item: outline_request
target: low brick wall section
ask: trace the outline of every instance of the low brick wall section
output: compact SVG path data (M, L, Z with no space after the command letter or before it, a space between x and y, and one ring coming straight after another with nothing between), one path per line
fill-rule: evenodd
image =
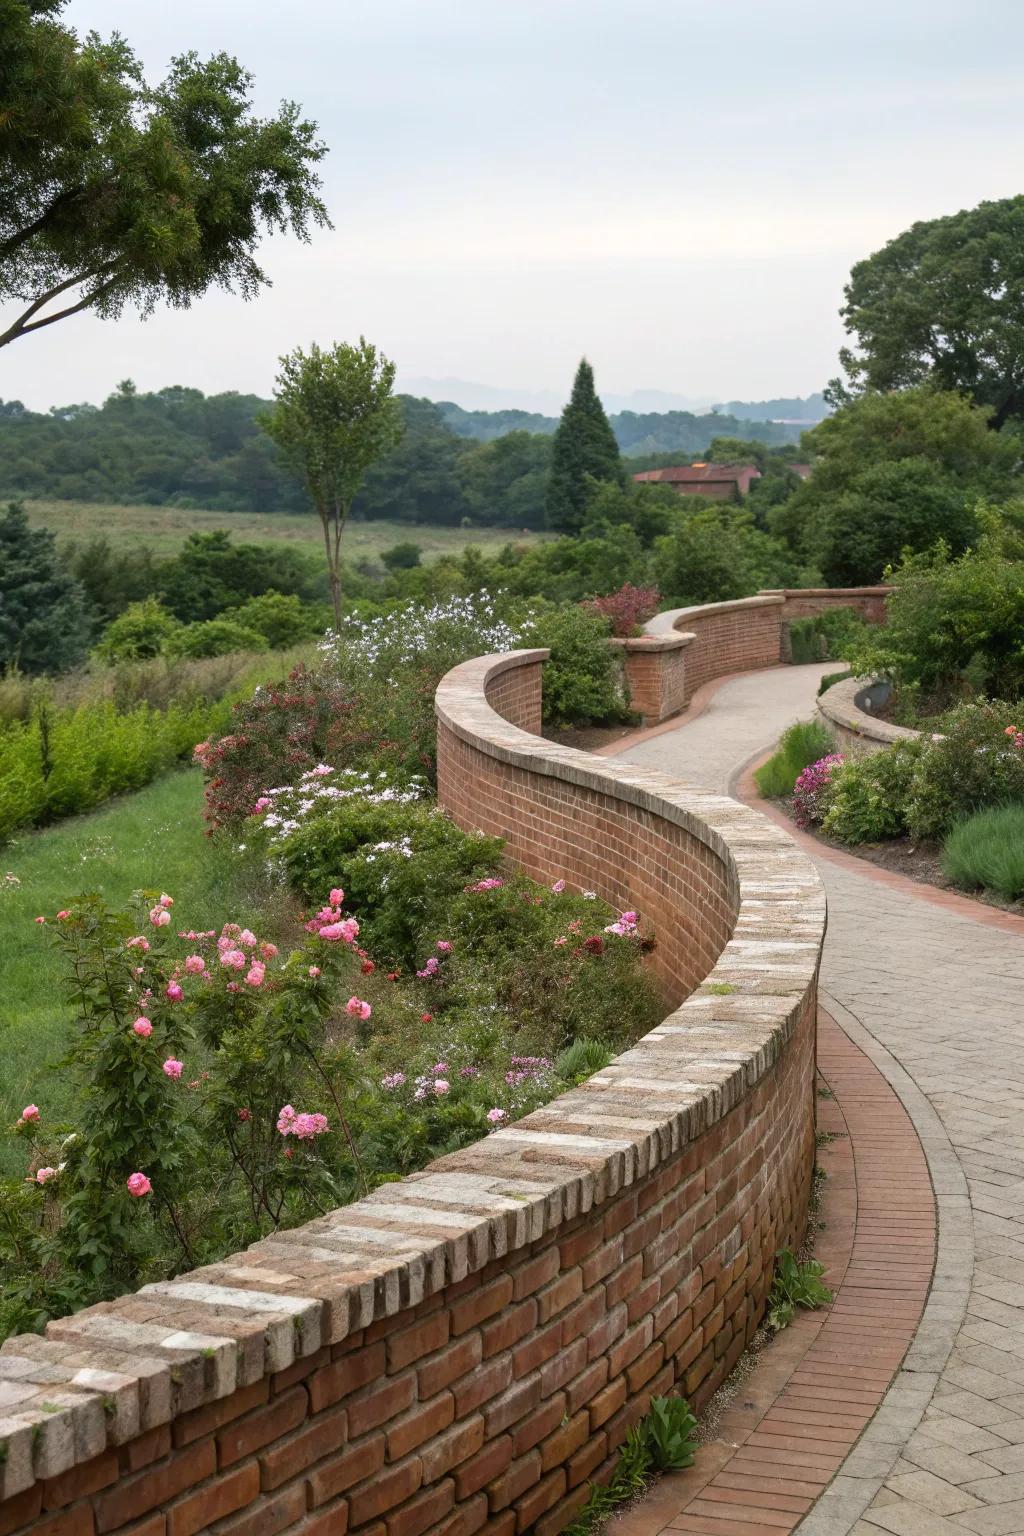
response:
M516 721L539 722L541 651L468 663L447 676L438 693L441 798L459 821L508 836L511 857L542 878L562 873L624 905L635 905L657 926L657 971L675 1012L603 1072L522 1121L352 1205L205 1268L50 1324L45 1335L13 1338L0 1350L0 1536L189 1536L212 1529L219 1536L424 1536L515 1536L528 1530L552 1536L574 1515L653 1394L681 1387L699 1407L730 1370L760 1320L776 1248L802 1238L814 1152L814 1000L824 921L824 896L813 869L786 834L751 810L656 774L550 745L501 719L487 697Z
M870 685L867 680L850 678L836 683L819 696L816 707L819 716L835 737L839 751L845 755L863 756L887 747L898 741L918 739L920 732L884 721L864 710L858 702L858 698Z
M644 725L653 725L681 711L701 685L726 674L779 664L788 658L787 628L792 620L850 607L872 622L885 622L885 598L890 588L882 586L846 589L792 589L764 592L746 599L668 610L649 620L642 637L614 642L624 648L626 678L634 710L642 716Z

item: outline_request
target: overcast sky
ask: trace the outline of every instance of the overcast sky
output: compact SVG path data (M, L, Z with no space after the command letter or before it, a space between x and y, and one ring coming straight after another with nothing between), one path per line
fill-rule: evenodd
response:
M852 263L912 223L1021 191L1024 107L1020 76L1024 7L1016 0L556 0L71 0L66 15L80 30L124 31L156 79L174 52L231 50L255 73L259 109L270 112L282 96L300 101L330 144L324 187L335 230L316 234L310 246L277 236L262 251L275 286L251 304L217 290L187 313L163 311L144 324L129 312L116 324L79 316L0 351L0 395L40 408L75 400L100 400L126 375L144 389L175 383L269 393L278 355L296 344L368 336L396 360L404 380L457 378L514 391L565 393L578 357L587 352L604 392L658 389L709 400L809 393L835 372L842 285Z

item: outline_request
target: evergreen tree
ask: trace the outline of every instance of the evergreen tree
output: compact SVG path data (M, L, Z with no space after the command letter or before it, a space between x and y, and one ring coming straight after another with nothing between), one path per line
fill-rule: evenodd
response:
M89 643L90 626L82 589L61 567L56 552L54 535L47 529L31 530L23 507L12 502L0 516L0 673L12 665L27 673L62 672L83 659Z
M546 500L546 515L549 528L566 533L577 533L584 523L588 501L594 489L594 482L625 484L625 476L616 439L595 389L593 371L585 358L579 363L570 400L563 412L554 440Z

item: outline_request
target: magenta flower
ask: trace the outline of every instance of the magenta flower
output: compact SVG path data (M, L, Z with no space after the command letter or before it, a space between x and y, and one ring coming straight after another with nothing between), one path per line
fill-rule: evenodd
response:
M356 1016L363 1020L367 1019L371 1016L372 1010L371 1005L367 1002L354 995L349 998L346 1007L346 1011L351 1015Z
M436 943L436 948L440 953L445 954L451 952L453 945L451 941L443 940L438 940Z
M321 968L317 966L313 965L308 968L308 975L314 979L320 976L321 972Z
M175 981L171 981L166 988L166 994L167 999L173 1002L180 1001L184 995L181 985Z
M181 1077L183 1069L183 1062L174 1058L169 1058L162 1064L162 1070L167 1077L177 1080Z
M20 1117L21 1121L26 1122L31 1122L38 1121L40 1117L40 1112L38 1107L33 1103L26 1106L23 1110Z
M140 1198L150 1193L152 1188L151 1182L144 1173L137 1171L129 1176L126 1182L129 1193L135 1198Z
M259 961L253 961L244 979L247 985L254 987L258 987L262 985L265 975L265 965Z
M223 949L220 958L220 962L223 967L239 970L245 969L249 963L243 951L234 947Z
M268 809L273 803L272 799L267 796L260 796L255 803L252 814L257 815Z
M171 920L170 914L166 909L161 906L157 906L152 909L149 914L151 923L157 927L169 926Z
M152 1034L153 1028L151 1021L146 1016L140 1016L134 1022L132 1026L133 1032L138 1036L142 1038L147 1038Z
M490 1123L495 1125L499 1124L507 1118L507 1112L503 1109L498 1107L494 1107L487 1112L486 1118Z
M560 894L566 889L566 883L564 879L558 879L551 887L552 892L556 894Z
M135 936L127 941L126 947L132 949L138 949L144 953L148 952L151 947L149 940L142 936Z

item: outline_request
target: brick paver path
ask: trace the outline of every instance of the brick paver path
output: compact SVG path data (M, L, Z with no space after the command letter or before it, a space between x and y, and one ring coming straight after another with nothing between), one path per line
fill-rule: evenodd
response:
M939 1210L939 1243L935 1279L924 1319L889 1395L828 1489L798 1527L801 1536L877 1536L881 1530L899 1536L1021 1536L1024 1531L1024 930L984 923L984 909L924 901L906 885L880 882L867 865L854 867L821 854L816 859L829 896L830 918L822 971L823 1002L893 1083L912 1116L927 1155ZM627 748L622 756L715 790L731 789L745 763L773 745L788 722L811 716L818 678L833 665L749 673L721 686L702 715L677 729ZM728 1536L725 1522L705 1513L707 1536Z

